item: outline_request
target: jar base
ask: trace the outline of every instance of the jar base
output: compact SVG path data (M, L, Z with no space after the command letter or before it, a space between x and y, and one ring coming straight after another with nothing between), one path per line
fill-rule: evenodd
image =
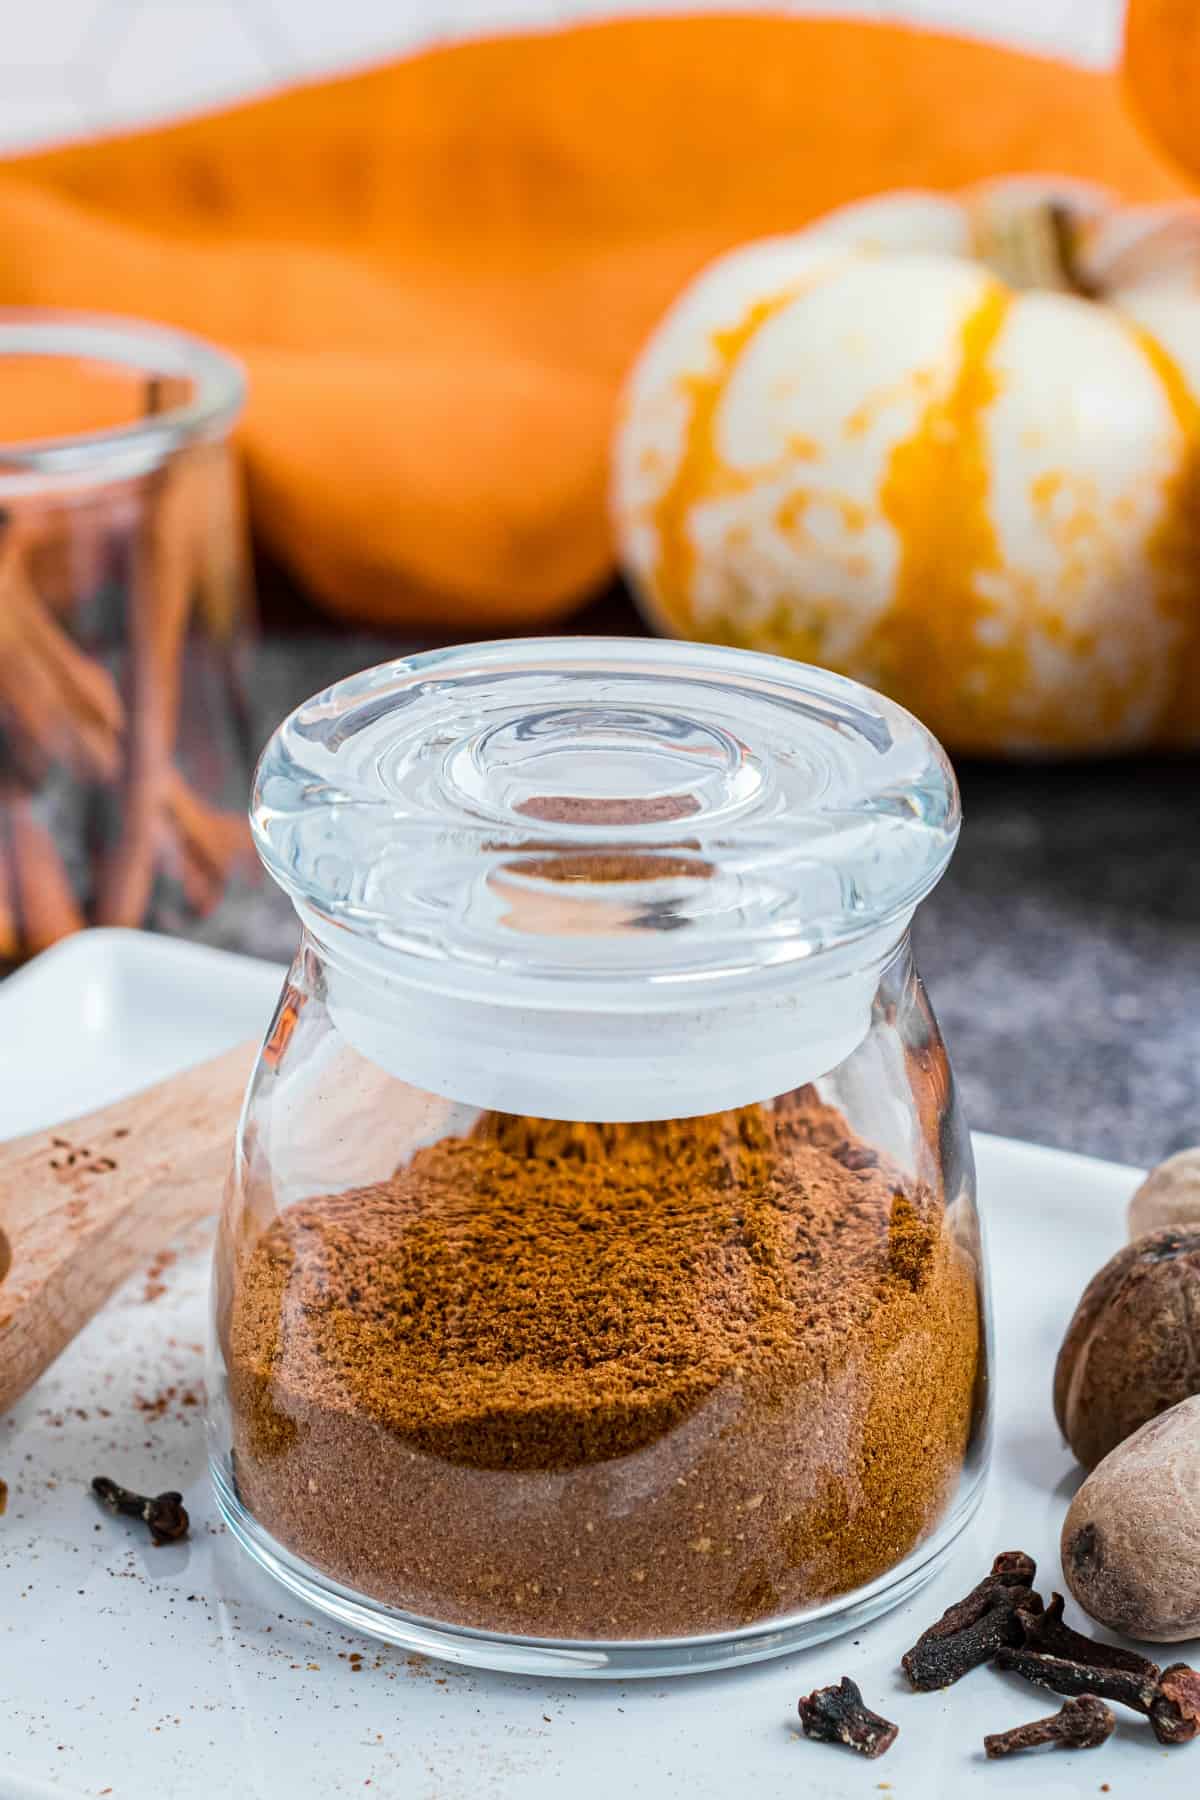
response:
M952 1546L976 1513L986 1489L987 1463L982 1460L964 1479L955 1503L937 1531L901 1563L874 1582L813 1608L728 1632L653 1640L563 1640L531 1638L441 1624L361 1596L287 1550L258 1524L239 1499L227 1466L214 1458L210 1466L219 1509L233 1537L255 1562L300 1600L350 1630L457 1665L507 1673L575 1679L639 1679L707 1672L786 1655L862 1626L908 1599L937 1574Z

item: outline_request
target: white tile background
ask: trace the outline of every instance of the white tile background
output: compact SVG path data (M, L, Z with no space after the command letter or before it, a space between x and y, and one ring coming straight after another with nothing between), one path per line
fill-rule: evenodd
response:
M423 44L516 24L545 26L614 12L694 10L708 0L0 0L0 151L156 120L331 71L381 59ZM855 13L954 28L1102 65L1115 55L1124 0L792 0L778 10ZM714 9L729 11L747 0L720 0Z

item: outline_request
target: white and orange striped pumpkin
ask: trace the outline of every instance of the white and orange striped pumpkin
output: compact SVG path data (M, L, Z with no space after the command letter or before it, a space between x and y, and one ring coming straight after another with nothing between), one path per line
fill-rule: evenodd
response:
M679 299L643 351L629 383L615 451L614 509L621 559L651 621L672 634L774 651L849 673L905 702L954 748L980 753L1085 752L1200 743L1200 215L1182 208L1124 210L1079 184L1025 178L992 184L959 198L902 192L840 210L799 235L754 243L719 260Z

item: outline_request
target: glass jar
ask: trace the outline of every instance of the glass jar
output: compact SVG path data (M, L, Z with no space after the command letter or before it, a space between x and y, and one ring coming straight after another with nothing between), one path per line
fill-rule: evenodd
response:
M909 920L950 857L960 822L954 776L934 739L904 710L846 679L767 656L667 642L540 640L457 648L392 663L331 687L288 718L262 756L252 821L265 866L295 901L303 936L248 1093L216 1254L210 1436L218 1498L234 1535L307 1604L408 1647L494 1668L631 1676L716 1666L782 1652L861 1622L905 1597L934 1571L980 1499L988 1443L987 1301L969 1145L945 1051L910 952Z
M239 367L220 352L183 334L141 322L80 314L0 308L0 968L35 953L84 925L153 925L178 932L213 916L229 891L258 872L243 809L253 751L242 686L251 610L247 549L229 435L241 409L244 387Z

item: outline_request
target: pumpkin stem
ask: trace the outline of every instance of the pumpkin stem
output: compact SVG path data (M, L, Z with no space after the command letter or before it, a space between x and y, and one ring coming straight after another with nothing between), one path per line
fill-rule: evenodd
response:
M1078 253L1079 246L1074 217L1066 206L1052 201L1046 209L1060 269L1068 290L1081 298L1098 299L1101 293L1100 285L1084 271Z
M978 258L1011 288L1059 291L1088 299L1098 299L1101 288L1082 268L1078 222L1071 209L1055 200L984 222L979 234Z

